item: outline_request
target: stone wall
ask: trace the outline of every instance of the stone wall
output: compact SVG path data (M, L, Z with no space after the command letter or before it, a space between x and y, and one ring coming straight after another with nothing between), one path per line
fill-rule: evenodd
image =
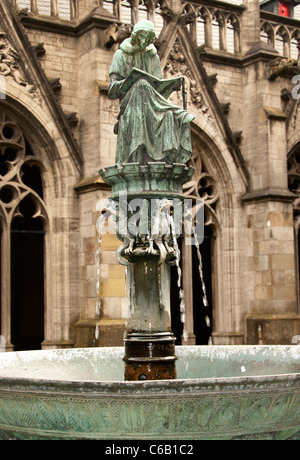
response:
M261 17L258 0L244 0L243 7L224 4L194 1L183 7L179 0L173 4L173 10L163 9L164 27L157 43L164 70L170 71L170 63L185 75L188 91L188 110L195 115L193 137L197 152L195 162L202 181L204 173L211 178L216 193L206 196L208 222L215 236L213 255L213 309L212 339L214 344L267 343L290 343L293 336L299 335L299 320L296 294L295 253L293 206L295 196L288 191L287 170L287 155L299 142L298 107L291 97L291 75L287 73L270 78L270 63L280 55L271 45L261 42ZM98 242L96 222L111 193L98 176L98 170L114 163L116 139L113 129L119 110L118 102L108 100L107 93L109 68L119 40L117 18L103 9L96 0L80 0L77 5L77 16L70 21L38 16L32 12L19 18L19 26L29 40L14 38L15 42L24 47L21 63L30 80L38 87L42 87L38 98L32 98L8 76L9 104L21 117L31 112L30 122L37 128L43 123L47 132L46 151L47 206L50 222L48 240L54 250L52 258L48 257L46 283L47 310L45 347L122 345L126 319L128 315L124 268L117 263L115 253L120 243L111 230L103 236L101 256L101 284L97 293L97 269L95 259ZM195 37L198 19L214 14L235 25L235 53L210 48L208 31L201 47ZM42 43L45 52L34 59L51 85L41 83L27 56L29 43L33 48ZM284 18L284 25L294 32L298 27L298 22ZM193 309L198 307L191 304L189 323L191 338L193 334ZM11 28L17 27L5 0ZM192 267L190 262L183 267L192 277ZM181 105L180 95L175 95L172 100ZM48 97L51 86L56 99ZM41 134L36 143L38 149L42 143ZM201 186L193 197L201 197ZM97 300L101 297L101 309L97 308ZM180 51L175 57L174 43ZM34 129L31 137L39 136ZM155 4L156 15L160 6ZM78 162L75 144L78 148Z

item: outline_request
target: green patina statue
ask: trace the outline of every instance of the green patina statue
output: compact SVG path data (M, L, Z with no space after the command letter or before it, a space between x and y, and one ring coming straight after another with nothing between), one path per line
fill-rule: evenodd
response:
M145 20L135 24L131 37L123 42L114 55L110 71L109 98L120 100L120 111L115 129L117 135L116 164L107 167L100 172L104 182L112 187L110 203L116 224L116 235L123 243L117 252L118 261L127 267L128 293L130 310L125 343L125 380L176 379L175 338L171 331L170 278L169 264L179 263L179 252L176 240L180 235L181 226L174 224L181 222L184 210L184 197L181 186L190 180L194 169L186 165L192 154L190 122L195 118L184 110L167 101L172 92L181 90L184 80L182 76L163 80L159 56L153 42L156 37L153 22ZM184 316L184 300L182 295L181 315Z
M191 143L190 124L194 116L167 101L172 92L180 90L183 80L181 76L169 79L162 79L160 60L153 42L155 38L155 30L152 22L145 20L135 24L131 37L122 42L119 50L115 53L110 70L109 99L120 99L120 111L114 133L118 134L116 154L116 163L133 163L146 164L150 162L165 162L169 164L178 163L185 164L189 161L192 151Z

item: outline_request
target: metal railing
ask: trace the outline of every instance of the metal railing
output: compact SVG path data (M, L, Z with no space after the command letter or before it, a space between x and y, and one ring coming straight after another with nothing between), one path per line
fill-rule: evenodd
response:
M261 10L261 39L269 44L278 51L280 55L289 59L293 58L297 60L299 56L300 36L300 21L266 12Z
M244 9L243 7L225 3L220 1L204 2L192 1L194 2L184 2L182 5L181 15L189 30L196 45L200 46L204 45L207 47L233 53L240 53L241 46L240 41L241 27L240 23L241 15ZM166 0L103 0L103 6L118 18L121 22L133 25L141 19L149 19L155 24L157 36L164 26L164 22L172 18L172 10L169 8Z
M21 10L26 9L30 12L36 15L52 17L67 20L71 20L76 18L76 4L77 0L11 0L13 6L17 7Z

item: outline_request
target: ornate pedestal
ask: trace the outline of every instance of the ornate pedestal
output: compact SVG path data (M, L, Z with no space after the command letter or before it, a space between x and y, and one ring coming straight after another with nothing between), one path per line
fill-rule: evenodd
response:
M170 281L169 264L174 262L177 256L176 239L181 235L181 226L184 215L182 185L189 181L195 170L181 164L155 163L142 165L135 163L112 166L100 171L103 180L112 187L111 204L116 223L116 234L123 243L117 252L118 261L127 267L127 277L130 311L125 348L125 380L145 380L172 379L176 378L175 338L171 331L170 298Z

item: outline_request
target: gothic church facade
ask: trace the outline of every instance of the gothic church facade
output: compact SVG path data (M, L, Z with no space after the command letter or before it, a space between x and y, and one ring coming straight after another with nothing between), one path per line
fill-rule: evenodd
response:
M113 55L138 20L148 18L155 23L157 37L156 44L165 78L180 74L185 77L188 111L195 116L192 131L194 176L184 189L187 198L195 204L200 197L205 205L205 238L200 247L209 306L203 300L196 247L186 244L184 236L180 241L186 310L185 327L187 334L183 340L175 273L171 274L172 324L178 343L197 344L296 344L300 334L299 260L300 256L300 157L299 73L300 22L293 17L292 8L285 16L262 10L259 0L234 1L196 0L187 3L180 0L140 1L102 0L2 0L0 7L0 137L1 335L5 339L7 350L122 345L128 312L125 269L117 263L115 253L120 244L113 232L113 223L109 223L102 240L100 257L96 257L99 240L96 224L111 192L98 175L99 169L114 164L116 139L113 129L119 110L118 104L107 97L109 70ZM175 104L182 106L182 94L174 93L171 97Z

